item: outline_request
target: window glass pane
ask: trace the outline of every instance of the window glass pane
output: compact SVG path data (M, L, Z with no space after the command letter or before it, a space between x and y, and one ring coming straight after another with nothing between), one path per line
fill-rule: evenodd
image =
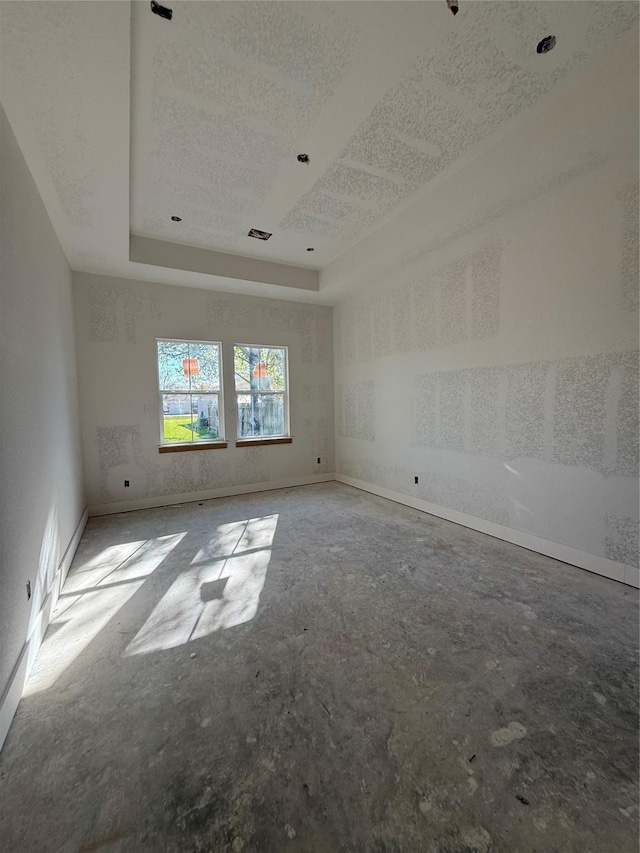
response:
M286 387L286 349L273 347L265 348L242 346L235 346L234 351L235 383L236 391L257 390L269 390L284 391Z
M185 343L168 341L157 341L159 386L160 390L189 391L189 376L188 369L185 373L185 367L188 363L189 353L189 345Z
M163 408L163 443L191 441L193 436L192 423L192 408L190 395L163 394L162 398Z
M280 436L285 435L285 425L284 394L238 394L238 433L240 438L267 436Z
M251 365L255 358L256 364L258 359L254 355L257 351L253 348L248 347L234 346L234 361L235 383L236 391L240 391L249 390L251 386L250 381L251 369Z
M203 440L208 441L215 440L220 438L219 408L217 394L200 395L194 394L192 398L193 426L193 440Z
M259 386L260 390L271 390L284 391L286 387L286 359L285 350L280 348L263 348L260 350L259 361L257 371L259 378Z
M190 343L189 348L189 354L190 362L188 366L191 376L191 391L218 391L220 387L220 361L219 346L215 344L204 344Z

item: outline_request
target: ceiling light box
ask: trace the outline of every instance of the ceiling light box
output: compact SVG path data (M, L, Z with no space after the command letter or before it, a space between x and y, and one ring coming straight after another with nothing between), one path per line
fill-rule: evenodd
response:
M265 241L269 239L272 235L272 233L253 228L248 232L248 236L261 240Z

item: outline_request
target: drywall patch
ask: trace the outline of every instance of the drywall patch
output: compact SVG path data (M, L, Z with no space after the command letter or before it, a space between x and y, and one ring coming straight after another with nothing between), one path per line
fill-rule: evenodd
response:
M421 499L500 524L509 524L508 498L499 488L453 476L425 471L420 474L418 491L418 495ZM400 491L408 493L406 485Z
M305 234L316 234L327 237L335 237L343 231L343 227L340 221L324 219L313 215L307 212L298 205L291 209L287 215L279 222L278 226L279 230L288 231L292 231Z
M411 296L411 292L410 288L405 286L398 290L392 302L392 353L404 353L413 351L414 346L413 341L413 330Z
M160 297L141 292L132 292L131 288L114 284L98 284L90 283L85 285L89 315L89 339L95 343L121 343L136 344L138 324L144 320L157 321L162 315L162 305Z
M288 318L289 326L299 336L300 353L302 364L311 364L314 360L314 315L308 311L289 311Z
M439 427L438 446L451 450L465 451L465 406L468 384L468 376L466 371L455 372L451 371L440 375L439 400Z
M324 383L320 383L316 384L302 384L300 391L300 401L306 403L327 403L330 398L330 390L328 384Z
M158 462L152 462L143 455L140 427L136 425L120 425L108 427L97 427L96 434L100 472L100 496L103 504L123 499L123 493L114 491L120 488L120 473L133 470L145 479L143 485L137 484L136 497L155 497L164 495L181 494L208 489L253 484L269 480L268 454L265 448L244 448L236 453L231 461L221 453L179 453L162 455ZM114 483L114 470L117 475Z
M393 354L393 327L392 323L394 294L384 292L378 295L374 303L373 312L373 333L376 344L373 352L374 358L383 358ZM346 344L343 348L345 359L349 361L348 356L353 353ZM349 324L345 324L345 334L350 335L353 327ZM352 306L351 311L353 316L357 315L360 309L356 306Z
M371 361L374 349L373 344L373 315L371 303L366 303L356 315L355 319L356 321L355 333L356 341L356 360L361 362Z
M377 211L335 197L322 192L312 193L304 195L300 200L279 223L279 230L303 231L307 230L327 236L342 235L343 238L358 231L374 222L378 216Z
M195 491L197 479L194 475L194 465L197 464L193 458L194 454L190 453L176 454L169 454L165 466L162 477L162 488L164 494L178 494L189 493Z
M291 93L286 83L293 84L319 106L336 88L348 70L358 49L359 35L351 23L338 9L321 9L321 19L313 19L289 8L270 4L242 4L240 8L234 8L224 26L223 36L225 44L259 63L265 64L279 73L284 98ZM242 93L234 92L235 98Z
M412 285L413 298L412 303L412 313L414 325L414 336L416 351L421 352L434 348L437 344L436 321L436 285L428 275Z
M167 454L161 459L164 464L159 489L151 497L162 495L181 494L211 489L245 485L264 482L269 480L268 454L266 448L243 448L234 453L232 457L218 451L197 453Z
M477 368L469 371L470 381L470 441L469 452L479 455L494 456L499 456L501 415L500 411L501 387L506 385L506 378L499 368Z
M559 360L555 362L533 362L517 365L437 372L416 377L416 392L412 402L412 445L474 453L508 460L518 458L548 459L558 464L583 467L603 473L634 477L638 475L638 436L640 431L638 409L638 351Z
M234 485L248 485L254 483L267 482L270 478L268 448L254 447L248 447L238 451L239 457L234 463Z
M500 320L499 312L500 292L500 267L504 244L494 243L483 248L471 256L472 284L472 322L471 337L475 339L487 337L498 333Z
M640 184L636 180L628 185L616 196L622 211L622 238L620 283L621 303L624 310L633 310L638 308L639 300L640 276L640 217L639 213L640 197Z
M637 519L608 514L605 518L606 535L605 540L605 555L608 559L634 567L640 565L640 548L639 544L640 530L640 525Z
M125 465L135 468L145 477L145 483L141 490L144 496L161 494L159 480L159 468L145 459L142 449L139 425L117 425L119 426L101 427L96 428L96 437L100 474L100 494L102 501L106 503L122 499L122 495L114 495L112 491L111 472L115 469Z
M417 279L400 282L392 292L382 291L368 298L349 301L337 308L335 314L336 364L342 365L382 358L402 352L423 352L445 345L453 345L471 339L476 339L498 334L500 319L500 266L506 244L499 240L446 265L424 273Z
M197 491L229 487L234 486L234 481L232 463L229 456L226 454L215 452L210 453L202 452L204 453L190 454L198 456L197 479Z
M436 447L439 443L439 431L436 426L439 421L439 374L434 373L416 377L416 395L412 402L413 424L412 446L419 446Z
M88 285L86 289L89 312L89 339L95 343L112 342L117 342L119 338L119 328L117 312L117 293L113 288L106 285Z
M615 466L612 473L625 476L638 477L640 460L640 445L639 436L640 432L639 395L640 374L638 352L632 352L609 357L612 367L620 367L622 371L618 400L609 404L613 407L617 401L616 409L610 413L615 422Z
M342 343L342 350L345 363L351 363L355 360L356 342L354 333L356 313L351 307L347 307L345 311L343 326L344 335Z
M545 391L547 363L528 363L507 368L507 382L505 412L505 437L504 458L508 460L521 457L541 458L543 454L545 433Z
M466 328L466 278L465 273L466 263L465 260L452 264L439 274L440 300L440 317L439 342L443 345L449 345L461 341L467 337Z
M375 203L380 211L387 212L403 194L403 185L363 170L356 165L338 161L333 163L313 187L309 195L313 197L316 191L322 193L328 192L343 196L352 197L357 200Z
M313 313L312 326L314 354L314 359L315 363L324 365L329 363L332 359L333 355L332 350L332 309Z
M349 383L338 385L336 394L338 434L343 437L354 438L369 441L375 441L375 388L373 380L357 383Z
M554 461L563 464L585 466L604 473L631 476L638 476L638 352L604 354L597 356L563 360L556 367L556 390L554 408Z
M610 359L604 358L578 358L566 360L557 364L554 421L554 461L561 464L578 465L598 469L602 464L605 440L604 432L607 383L611 369Z
M255 335L255 328L261 328L277 333L292 333L298 336L302 364L326 364L330 358L331 346L331 309L323 307L296 305L238 296L231 298L218 295L209 295L206 301L207 322L210 327L212 339L227 337L231 329L234 335Z

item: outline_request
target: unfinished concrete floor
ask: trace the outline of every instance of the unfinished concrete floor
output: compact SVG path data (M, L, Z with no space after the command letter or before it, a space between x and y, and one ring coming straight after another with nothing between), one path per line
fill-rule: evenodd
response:
M336 483L320 485L91 519L0 759L0 848L4 851L288 851L475 853L638 851L637 592L629 588L469 530Z

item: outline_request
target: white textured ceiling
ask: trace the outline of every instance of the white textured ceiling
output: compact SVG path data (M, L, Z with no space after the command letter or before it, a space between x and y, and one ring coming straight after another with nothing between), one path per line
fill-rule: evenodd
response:
M454 162L558 84L577 66L591 60L637 19L635 4L602 2L463 2L458 17L450 15L444 2L175 3L171 23L151 15L146 4L134 4L132 28L132 230L137 233L217 249L251 254L295 264L308 263L307 245L316 247L312 261L321 265L336 256ZM558 48L544 57L536 53L537 41L551 32L558 38ZM270 241L262 246L246 235L251 226L274 233ZM296 153L309 153L312 166L297 164ZM173 213L183 216L181 224L170 221ZM385 53L384 72L376 68Z
M175 11L171 23L151 14L148 2L0 2L3 102L73 269L272 295L279 288L129 261L129 233L300 266L324 267L468 165L481 149L495 145L547 97L587 72L638 20L638 3L505 0L498 2L461 2L459 15L451 16L443 0L408 2L204 2L164 0ZM558 38L555 50L541 57L534 49L539 39L552 32ZM245 236L250 226L274 232L265 244ZM296 163L299 151L311 155L309 166ZM302 292L294 298L322 299L322 294ZM282 297L295 297L288 287Z

